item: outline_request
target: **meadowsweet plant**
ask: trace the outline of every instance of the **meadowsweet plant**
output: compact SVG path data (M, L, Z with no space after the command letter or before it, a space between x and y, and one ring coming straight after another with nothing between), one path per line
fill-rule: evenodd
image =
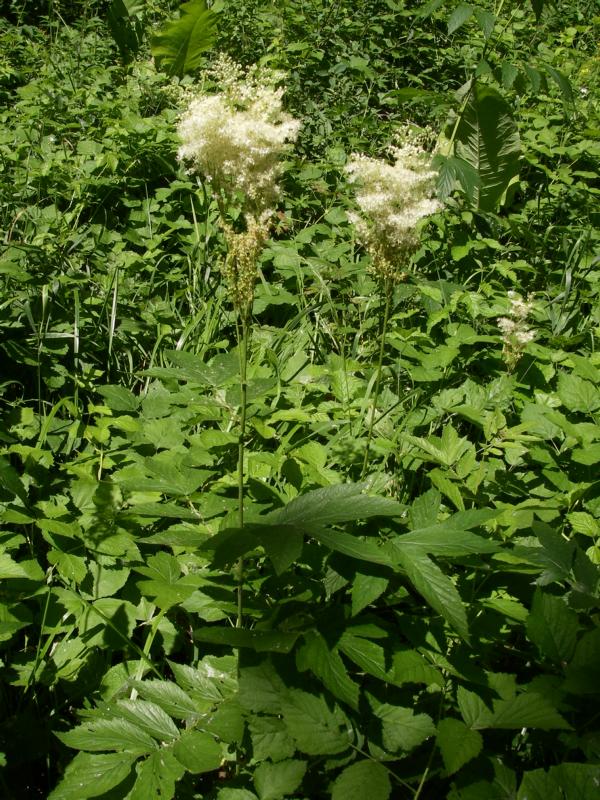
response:
M179 121L178 132L181 142L178 157L208 185L220 209L221 225L227 246L227 253L222 270L238 320L241 401L240 408L238 462L238 526L244 528L244 460L246 428L248 343L251 330L251 315L258 259L269 232L275 204L280 194L278 180L281 169L281 160L297 137L300 122L284 112L282 106L283 90L275 86L282 76L277 73L250 68L247 72L227 56L221 54L208 74L208 82L219 87L219 93L207 94L205 85L199 94L191 94ZM237 628L243 625L244 560L240 557L236 571L238 584L237 607ZM242 204L241 226L234 228L227 218L227 205Z
M535 332L527 326L527 319L534 307L533 299L529 297L525 301L516 291L510 290L508 294L510 305L507 317L498 318L497 323L503 337L503 357L509 371L514 370L523 353L525 346L535 338Z
M441 208L441 203L433 197L436 173L430 166L431 157L424 145L433 136L430 131L417 131L407 125L397 131L396 144L388 149L392 162L359 154L353 155L346 168L351 183L356 185L356 200L360 211L351 216L359 239L371 256L371 271L381 284L384 297L384 311L374 397L362 469L363 478L366 472L381 381L382 365L393 285L408 278L406 270L419 239L418 226L420 221Z
M353 155L346 168L351 182L357 186L356 199L360 212L353 215L352 219L359 239L371 255L373 273L383 280L392 282L402 279L411 254L418 244L418 222L441 209L441 204L433 197L436 173L430 166L431 155L423 147L429 132L414 133L412 129L405 127L399 131L397 136L398 144L390 147L389 152L392 162L359 154Z

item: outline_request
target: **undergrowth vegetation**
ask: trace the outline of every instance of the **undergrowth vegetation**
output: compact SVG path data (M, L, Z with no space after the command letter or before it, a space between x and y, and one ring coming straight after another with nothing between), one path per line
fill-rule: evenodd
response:
M600 329L600 18L593 3L560 1L282 0L175 4L146 0L10 1L0 22L0 354L0 793L4 798L215 800L401 800L593 800L600 791L600 354L595 348ZM210 104L220 145L212 150L181 141L201 129ZM419 213L408 205L399 175L419 186ZM248 153L231 137L243 116ZM259 151L267 113L273 150ZM216 164L226 144L234 155Z

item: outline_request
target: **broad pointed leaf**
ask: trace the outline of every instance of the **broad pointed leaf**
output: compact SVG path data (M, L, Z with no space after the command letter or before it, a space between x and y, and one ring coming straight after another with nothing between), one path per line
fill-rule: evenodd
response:
M170 22L157 34L152 38L151 45L152 53L160 68L172 75L182 76L195 70L201 63L203 53L212 46L214 40L216 17L211 10L207 9L205 0L194 0L181 6L182 14L180 18Z

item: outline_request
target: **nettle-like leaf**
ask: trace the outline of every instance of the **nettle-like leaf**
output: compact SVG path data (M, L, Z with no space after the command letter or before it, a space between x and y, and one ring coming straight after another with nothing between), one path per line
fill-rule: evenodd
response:
M577 638L578 622L577 614L567 606L566 602L561 597L556 597L537 588L534 595L532 608L528 618L526 628L529 639L536 645L542 654L558 664L567 663L571 658L574 652Z
M331 795L332 800L364 800L367 796L371 800L387 800L391 793L391 784L388 772L382 764L368 760L360 760L345 768L333 783Z
M338 706L331 708L324 698L298 689L291 689L286 692L281 701L281 713L287 729L299 750L309 755L338 754L348 749L352 741L350 724L347 718Z
M307 762L298 760L289 759L273 763L264 762L254 770L253 781L260 800L279 800L286 795L293 794L301 783L307 768Z
M47 800L86 800L91 797L96 797L108 792L123 782L130 774L137 756L127 752L120 752L104 754L82 752L77 754L67 767L64 775L58 786L50 794Z
M159 67L171 75L176 75L180 77L197 69L201 64L203 53L213 45L215 35L216 19L214 12L207 8L205 0L192 0L192 2L184 3L181 7L181 17L166 24L164 28L152 38L151 45L152 53Z
M423 597L448 623L465 641L469 641L469 634L466 611L460 596L454 584L430 558L420 548L411 544L395 548L395 558L398 564L405 570L408 577L415 588Z
M334 696L357 710L359 702L359 686L351 680L336 648L329 647L323 636L314 630L304 634L304 642L298 649L296 653L296 664L300 671L310 670Z
M139 50L143 39L143 24L142 19L147 6L145 0L112 0L107 13L107 23L112 36L119 49L122 58L127 64L135 57ZM114 387L119 389L124 387Z
M452 775L481 752L483 745L483 739L480 733L469 728L460 720L448 717L439 722L437 732L437 744L440 749L446 773Z
M512 181L518 177L521 151L519 134L509 103L494 89L475 80L471 85L468 101L462 112L455 132L454 145L454 155L470 164L477 172L480 185L472 187L463 184L463 188L471 203L478 209L484 211L491 211L495 210Z

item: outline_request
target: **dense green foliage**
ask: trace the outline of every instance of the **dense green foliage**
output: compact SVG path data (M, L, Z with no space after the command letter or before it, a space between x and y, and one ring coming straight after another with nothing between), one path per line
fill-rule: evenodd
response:
M600 21L591 2L418 2L414 0L250 0L178 5L136 0L30 3L11 0L0 23L0 282L0 781L1 797L57 800L187 798L226 800L440 798L455 800L593 800L600 780L600 479L600 181ZM277 229L261 254L248 353L247 399L240 385L238 321L220 271L226 247L208 188L177 161L178 95L218 52L285 71L286 107L304 123L295 149L285 166ZM441 133L436 159L445 207L422 226L421 244L387 308L349 218L356 205L343 167L354 151L382 157L398 125L408 120ZM510 291L530 299L533 341L510 351L497 321L511 315ZM244 525L237 524L241 407L246 421L243 453ZM243 626L236 626L238 581L244 593Z

